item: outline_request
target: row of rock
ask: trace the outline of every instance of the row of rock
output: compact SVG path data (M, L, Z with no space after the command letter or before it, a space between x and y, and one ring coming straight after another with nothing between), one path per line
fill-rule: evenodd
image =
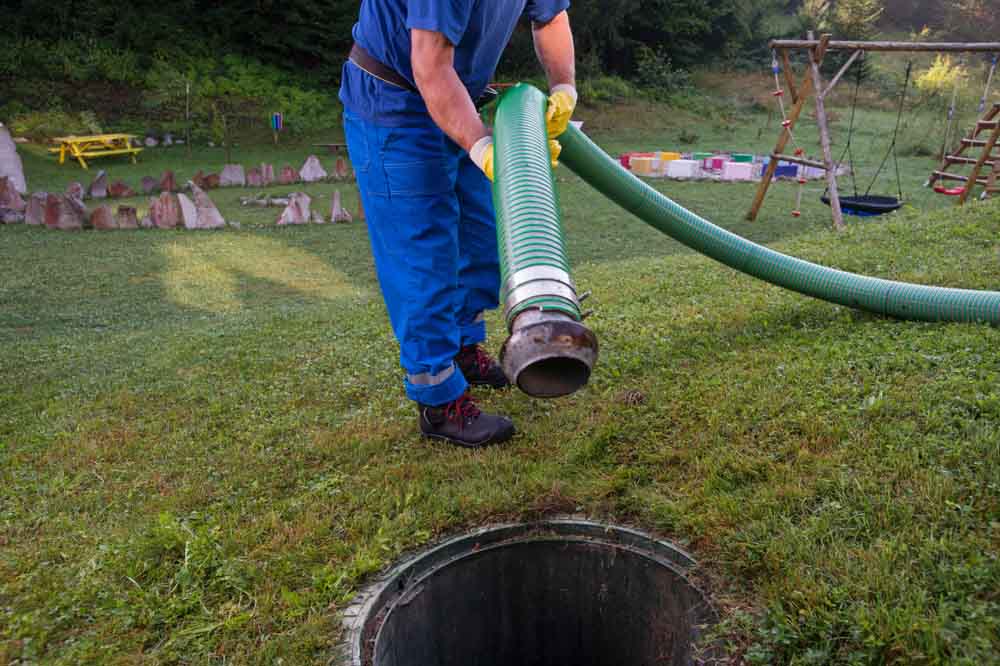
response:
M82 197L82 187L75 183L63 194L40 192L33 193L27 201L11 202L12 206L3 216L6 223L25 223L29 225L43 225L51 229L66 231L78 231L88 228L103 230L147 228L171 229L181 227L188 229L216 229L227 225L221 214L205 192L191 183L191 197L181 193L164 192L150 202L149 214L139 221L135 207L121 206L113 214L110 206L104 204L89 211Z
M299 171L287 164L276 173L273 165L265 164L245 170L243 166L238 164L226 165L220 173L205 174L201 169L192 177L191 182L203 190L208 190L223 187L265 187L273 184L288 185L304 182L313 183L329 179L329 175L315 156L310 156ZM110 183L106 171L99 171L94 180L86 190L86 196L94 199L135 197L136 193L128 184L119 180ZM180 192L174 173L168 169L158 179L148 176L142 179L140 188L143 194L150 195L162 192ZM350 179L350 170L344 158L339 157L333 177L338 180Z
M308 223L324 224L328 221L332 223L343 223L352 221L352 216L342 205L340 191L335 191L332 200L329 221L318 211L312 209L312 199L307 194L299 192L291 193L287 198L287 203L277 222L278 226L310 224Z

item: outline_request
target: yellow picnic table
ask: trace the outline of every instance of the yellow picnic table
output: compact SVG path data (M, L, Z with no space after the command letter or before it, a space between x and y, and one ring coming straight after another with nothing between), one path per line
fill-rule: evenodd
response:
M84 158L89 158L114 155L129 155L134 163L136 163L136 157L143 149L139 147L132 147L131 140L136 136L129 134L104 134L99 135L57 137L52 140L60 145L58 147L49 149L50 152L59 154L59 163L63 164L68 156L76 159L84 169L89 168Z

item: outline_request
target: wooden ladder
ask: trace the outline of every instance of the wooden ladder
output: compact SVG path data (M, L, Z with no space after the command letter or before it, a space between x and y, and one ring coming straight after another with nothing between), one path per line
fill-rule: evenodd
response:
M938 180L960 181L966 184L958 202L963 205L976 186L981 185L988 189L995 188L997 170L1000 165L1000 156L993 153L1000 140L1000 103L994 103L990 109L978 120L965 137L960 139L958 147L954 152L944 155L938 168L931 173L927 186L932 188ZM948 170L955 165L972 165L972 171L968 174L953 173ZM976 157L974 152L969 155L963 154L971 148L982 148L980 154ZM980 177L984 167L989 169L988 175ZM988 138L979 138L985 132L989 133Z

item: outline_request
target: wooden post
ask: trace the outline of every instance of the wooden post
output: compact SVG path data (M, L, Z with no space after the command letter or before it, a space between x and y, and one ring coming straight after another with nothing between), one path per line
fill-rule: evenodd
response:
M787 85L788 85L793 103L797 102L799 98L799 93L796 87L794 77L792 71L792 67L789 55L787 49L781 49L782 65Z
M792 131L799 117L810 94L812 83L806 74L802 83L798 98L788 116L789 126L784 127L772 154L782 154L792 135ZM750 210L745 218L750 221L755 221L762 206L779 162L774 159L770 159L767 167L762 177Z
M959 200L959 205L963 205L967 200L978 181L979 174L984 164L991 155L994 148L1000 138L1000 123L997 123L990 136L982 153L974 165L971 173Z
M836 166L833 160L827 119L823 94L823 82L820 70L820 65L825 55L831 36L825 33L821 38L810 59L810 69L812 76L813 86L816 91L815 101L817 121L826 169L826 177L829 190L830 205L835 229L840 230L844 229L843 213L841 207L836 175ZM812 41L812 33L808 37Z

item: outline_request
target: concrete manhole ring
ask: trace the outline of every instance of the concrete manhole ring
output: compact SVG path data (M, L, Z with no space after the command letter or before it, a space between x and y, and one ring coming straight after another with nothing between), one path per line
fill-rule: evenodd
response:
M444 541L402 561L362 592L345 614L345 653L333 661L340 666L688 666L714 659L714 648L695 649L706 629L717 621L715 610L688 577L696 562L680 548L632 529L577 519L559 519L485 527Z

